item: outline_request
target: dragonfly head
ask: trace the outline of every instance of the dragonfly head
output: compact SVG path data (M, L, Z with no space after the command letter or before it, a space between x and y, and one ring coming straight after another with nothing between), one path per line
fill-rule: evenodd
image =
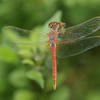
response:
M49 24L49 28L53 31L61 32L61 30L65 27L65 23L61 22L52 22L50 23Z

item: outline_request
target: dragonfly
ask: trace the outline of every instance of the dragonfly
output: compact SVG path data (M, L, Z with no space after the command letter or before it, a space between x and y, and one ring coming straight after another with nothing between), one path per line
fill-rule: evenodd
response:
M82 53L88 50L100 45L100 36L89 36L91 35L99 30L100 30L100 16L96 17L95 17L84 22L80 24L70 27L66 28L66 24L62 22L55 21L51 22L48 24L49 30L48 35L47 33L48 38L48 42L50 47L52 60L52 73L53 87L54 91L56 89L57 73L57 57L63 58L71 56L74 56ZM23 29L12 26L7 26L7 28L16 30L18 32L28 33L29 35L30 31Z

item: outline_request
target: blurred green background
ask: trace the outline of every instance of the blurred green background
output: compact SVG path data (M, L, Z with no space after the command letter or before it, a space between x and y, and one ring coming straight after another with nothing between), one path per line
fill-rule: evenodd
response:
M52 88L51 67L51 60L49 46L47 50L47 48L42 46L37 44L33 46L31 45L21 45L17 46L18 50L17 52L13 49L11 48L12 46L7 43L10 41L7 37L10 32L10 30L5 31L2 26L9 26L7 25L15 26L27 29L33 29L31 30L35 35L29 36L25 36L24 38L21 36L12 36L12 38L16 38L18 37L19 40L24 40L29 41L31 36L31 40L38 42L39 40L37 36L35 38L36 33L39 32L40 33L48 30L46 26L48 21L53 16L57 19L67 23L67 27L78 24L93 17L98 16L100 15L100 0L0 0L0 55L0 100L100 100L100 61L99 63L100 57L100 47L97 47L87 52L77 56L72 57L65 59L57 59L58 69L58 71L57 90L55 92ZM13 47L16 48L14 45Z

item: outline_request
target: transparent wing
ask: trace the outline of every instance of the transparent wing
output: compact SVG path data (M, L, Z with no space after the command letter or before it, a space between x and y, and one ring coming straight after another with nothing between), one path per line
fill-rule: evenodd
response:
M30 34L31 32L31 30L28 30L20 28L13 26L6 26L2 28L4 29L2 30L11 30L16 32L20 34L21 35Z
M62 58L65 57L77 55L82 53L88 50L100 45L100 36L92 36L94 37L90 37L74 40L76 41L66 41L66 43L59 44L57 47L57 56Z
M36 32L33 30L28 30L16 27L12 26L6 26L2 29L3 31L4 38L5 36L7 40L8 37L9 39L10 40L14 42L14 41L17 42L21 42L18 40L22 40L22 37L26 38L25 37L27 38L29 35L30 40L34 40L33 39L38 37L38 40L42 40L46 38L47 40L47 34L43 34ZM28 42L29 42L29 41L28 40Z
M2 33L3 37L2 35L2 43L6 44L10 46L15 45L31 45L29 46L36 45L40 45L41 42L41 45L46 44L47 44L47 35L46 34L42 34L34 31L35 30L30 30L22 29L17 27L11 26L7 26L3 28L2 31L3 35Z
M25 36L26 35L27 36L31 34L32 33L36 33L32 30L30 30L19 28L20 27L10 26L5 26L4 28L3 26L3 31L8 30L16 33L20 35ZM37 33L40 34L41 37L47 36L47 34L44 34L40 32Z
M74 26L68 28L64 30L64 34L59 34L59 38L58 36L59 40L75 40L76 39L85 37L95 32L100 29L100 15L99 17L95 17L91 19L86 21L87 22L84 22L81 24Z

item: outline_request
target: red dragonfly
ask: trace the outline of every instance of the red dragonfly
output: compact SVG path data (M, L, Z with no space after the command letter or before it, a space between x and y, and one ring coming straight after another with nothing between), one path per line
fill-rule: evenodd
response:
M56 21L49 23L50 32L49 30L48 35L48 39L51 50L52 60L52 76L53 84L53 88L56 89L57 72L56 57L61 57L61 58L77 55L82 53L90 49L100 45L100 36L93 36L87 37L90 35L93 33L94 33L99 30L100 30L100 17L95 17L82 23L71 27L65 28L65 23L61 22L56 22ZM29 33L30 33L30 31L15 27L11 26L9 26L5 28L7 28L12 29L18 32Z

